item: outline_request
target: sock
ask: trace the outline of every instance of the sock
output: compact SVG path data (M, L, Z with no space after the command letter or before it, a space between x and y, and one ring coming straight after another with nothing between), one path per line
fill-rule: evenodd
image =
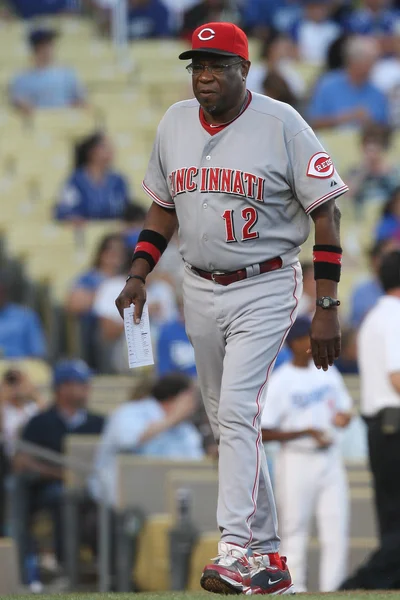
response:
M278 552L274 553L269 553L268 555L270 562L271 565L279 568L282 569L282 565L281 558Z

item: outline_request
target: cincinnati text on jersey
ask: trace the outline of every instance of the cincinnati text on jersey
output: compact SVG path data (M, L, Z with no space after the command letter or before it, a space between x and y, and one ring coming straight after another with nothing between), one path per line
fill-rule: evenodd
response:
M214 192L228 194L237 195L263 202L264 200L264 193L265 179L248 172L243 172L239 170L215 167L216 168L203 167L199 169L193 166L186 168L181 168L174 171L169 175L169 179L171 195L172 199L181 193L198 191L203 192Z

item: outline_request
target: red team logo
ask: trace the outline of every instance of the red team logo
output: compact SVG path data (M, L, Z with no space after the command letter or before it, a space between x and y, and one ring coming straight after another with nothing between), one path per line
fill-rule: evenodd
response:
M174 170L169 176L172 199L178 195L187 192L193 192L198 190L202 193L215 192L242 196L262 202L264 201L264 191L265 179L254 174L233 169L219 168L202 168L191 167Z
M332 176L334 172L334 167L333 162L329 155L325 152L318 152L312 156L308 164L307 171L307 176L317 178L328 178Z

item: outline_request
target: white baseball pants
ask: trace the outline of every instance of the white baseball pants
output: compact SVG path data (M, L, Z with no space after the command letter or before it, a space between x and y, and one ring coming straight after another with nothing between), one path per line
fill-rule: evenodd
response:
M303 593L307 588L307 551L311 518L315 513L320 547L320 560L319 583L320 591L325 592L336 590L346 577L349 529L348 490L346 474L339 451L336 447L325 450L310 452L297 451L289 446L282 447L277 456L274 472L275 488L280 523L281 545L281 553L287 557L296 590Z

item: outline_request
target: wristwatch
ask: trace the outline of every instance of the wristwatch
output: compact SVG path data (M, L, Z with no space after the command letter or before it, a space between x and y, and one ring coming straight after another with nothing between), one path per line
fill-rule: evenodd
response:
M324 296L322 297L317 299L316 301L316 305L324 309L328 309L334 307L336 307L340 305L340 301L336 299L334 299L328 296Z

